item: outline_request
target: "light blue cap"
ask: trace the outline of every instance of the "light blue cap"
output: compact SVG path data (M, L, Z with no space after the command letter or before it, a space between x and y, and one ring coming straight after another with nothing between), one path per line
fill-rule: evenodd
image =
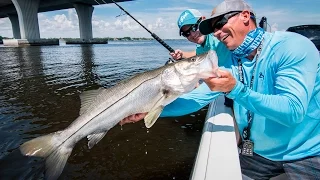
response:
M184 11L180 14L180 15L177 21L177 24L179 28L179 34L180 36L181 28L185 25L189 25L196 24L199 19L202 15L201 14L198 10L194 9L188 9Z

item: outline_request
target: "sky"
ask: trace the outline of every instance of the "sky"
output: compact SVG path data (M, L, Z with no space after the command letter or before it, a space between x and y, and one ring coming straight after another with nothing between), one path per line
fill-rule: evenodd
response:
M224 0L135 0L126 2L118 3L148 29L163 39L177 39L184 38L179 36L177 24L177 19L184 10L191 8L199 10L204 16L209 17L211 12L214 7ZM288 27L303 24L320 24L320 14L319 10L320 4L320 0L247 0L246 2L252 7L257 16L258 22L262 16L267 17L268 27L268 31L285 31ZM103 0L95 0L101 4L94 6L92 21L93 33L93 37L142 37L151 38L150 34L131 18L124 13L114 4L101 5ZM41 38L80 38L77 13L74 9L66 9L64 10L38 13L39 26ZM13 37L11 23L9 18L0 18L0 36L9 37Z

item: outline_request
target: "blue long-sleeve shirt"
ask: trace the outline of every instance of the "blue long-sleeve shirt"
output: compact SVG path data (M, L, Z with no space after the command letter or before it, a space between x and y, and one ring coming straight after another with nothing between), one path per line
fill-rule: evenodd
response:
M236 60L231 60L224 62L224 68L232 73L234 77L238 80L234 88L228 95L229 98L234 99L234 112L240 133L248 125L246 112L250 110L254 115L251 130L251 135L250 139L254 142L254 152L268 159L277 161L298 159L310 156L320 155L320 58L319 53L313 43L305 37L294 33L284 32L279 32L271 33L265 32L262 51L257 62L255 58L252 61L245 58L241 59L243 68L244 78L244 85L239 81L238 68L238 64ZM184 115L198 110L205 106L218 96L219 92L213 92L203 83L199 88L178 98L177 100L166 106L162 115L167 116ZM253 71L254 63L257 63L254 81L252 90L248 88Z
M166 106L164 110L161 115L161 117L174 116L180 116L195 112L199 110L208 104L218 96L219 94L210 90L208 86L203 82L199 87L189 93L183 95L172 103ZM212 34L206 35L206 38L203 44L196 44L196 53L197 55L205 53L211 50L215 50L218 57L218 66L224 66L226 62L230 61L231 57L231 51L227 49L227 47L215 37Z

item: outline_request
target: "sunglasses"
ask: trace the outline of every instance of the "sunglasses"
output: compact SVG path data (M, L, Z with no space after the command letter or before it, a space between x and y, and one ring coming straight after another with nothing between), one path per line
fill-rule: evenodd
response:
M186 31L181 31L180 37L181 35L187 38L190 36L192 30L192 32L194 32L198 30L199 24L201 22L202 18L199 18L197 22L189 27Z
M213 23L212 24L212 29L215 30L217 29L218 30L222 28L226 23L227 25L228 20L238 14L242 12L230 12L232 13L225 14L219 17L218 20Z
M217 21L214 22L216 23L212 23L212 27L214 30L218 30L222 28L228 21L229 19L238 14L242 12L240 11L235 11L237 12L232 12L221 16ZM250 13L250 18L254 20L256 20L255 16L251 11Z

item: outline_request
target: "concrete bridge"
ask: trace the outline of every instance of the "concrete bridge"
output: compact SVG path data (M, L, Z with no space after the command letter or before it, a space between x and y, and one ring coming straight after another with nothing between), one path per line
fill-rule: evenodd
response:
M107 3L108 4L113 2L110 0L0 0L0 18L9 17L12 25L13 35L19 45L19 41L21 38L21 42L25 42L46 43L43 41L41 41L40 36L38 18L37 13L64 9L75 8L79 19L80 39L84 41L92 41L93 36L92 31L92 14L94 9L93 5L103 4ZM132 1L130 0L114 0L117 2Z

